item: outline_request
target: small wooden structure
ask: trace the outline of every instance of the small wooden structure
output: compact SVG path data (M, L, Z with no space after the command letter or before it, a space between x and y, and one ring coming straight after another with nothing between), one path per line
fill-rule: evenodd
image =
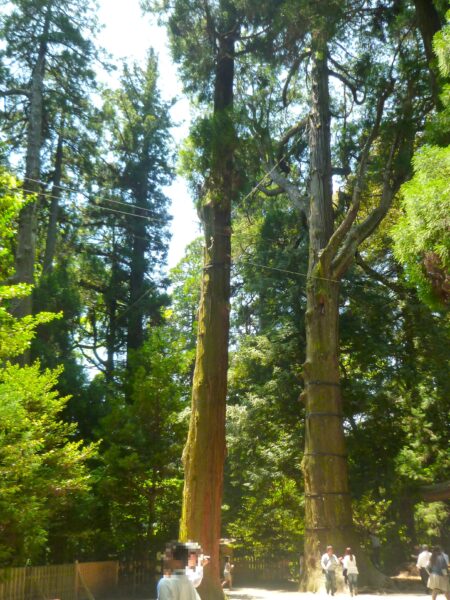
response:
M420 499L423 501L430 502L443 501L450 500L450 481L445 481L435 484L426 486L422 486L419 491L420 495Z

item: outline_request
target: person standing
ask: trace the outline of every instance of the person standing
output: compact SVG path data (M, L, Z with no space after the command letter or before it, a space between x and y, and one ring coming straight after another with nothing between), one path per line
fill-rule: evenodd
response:
M299 556L299 580L301 580L303 576L304 570L304 556L305 555L301 554Z
M232 588L232 571L234 567L235 566L231 564L231 560L230 556L226 556L225 559L224 571L223 572L224 580L222 583L222 588L226 586L227 586L230 591Z
M339 565L339 561L334 553L333 546L329 545L326 550L326 553L323 554L321 560L321 566L323 571L325 575L325 585L327 594L335 595L336 589L336 570Z
M188 552L188 564L185 570L187 576L195 588L199 587L203 579L203 569L209 562L209 556L205 556L203 553L200 545L192 542L187 542Z
M419 571L420 576L424 587L426 592L429 593L430 591L428 587L428 583L429 575L427 568L431 557L431 553L427 545L423 545L422 550L417 557L417 561L416 565Z
M374 565L378 568L380 568L381 562L380 563L381 553L381 541L377 534L372 529L369 533L372 549L372 558Z
M157 588L157 596L158 600L201 600L197 592L192 583L186 575L186 569L188 562L189 551L187 545L179 542L171 545L171 557L166 559L167 566L170 571L170 575L162 577L158 583Z
M448 575L448 562L440 547L437 546L433 548L428 565L429 578L427 586L431 589L432 596L432 600L436 600L437 595L443 592L447 599L450 600L450 587Z
M342 561L343 568L346 573L346 577L351 597L357 595L357 584L359 571L358 570L355 557L350 547L347 547Z

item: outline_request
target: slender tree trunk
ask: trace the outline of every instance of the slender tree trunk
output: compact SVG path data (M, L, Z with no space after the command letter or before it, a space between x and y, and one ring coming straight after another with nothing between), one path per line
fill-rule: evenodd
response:
M116 247L115 230L113 227L112 232L113 241L112 239L111 276L111 280L105 295L105 301L108 317L108 328L106 336L106 352L105 377L107 382L110 383L113 381L115 365L115 358L117 343L117 332L118 328L117 323L117 287L119 284L119 274L118 255Z
M207 198L202 207L202 216L205 232L204 266L198 320L197 350L192 393L192 411L188 436L184 452L185 479L180 534L181 540L195 540L201 544L205 553L211 556L211 562L206 569L200 591L202 598L208 600L224 598L220 582L219 546L221 521L221 508L225 451L225 422L227 383L230 287L230 234L231 205L233 194L233 170L234 130L231 112L233 99L234 59L234 23L229 23L223 36L219 36L219 45L215 78L214 123L216 130L216 138L213 143L211 173Z
M55 167L51 197L50 211L49 220L47 228L46 244L43 265L43 276L52 272L56 249L59 206L61 195L62 166L63 162L63 134L61 130L58 141L55 158Z
M19 218L15 267L15 280L19 283L34 284L35 253L36 249L36 207L40 184L41 157L43 113L43 86L47 49L47 42L50 23L51 7L48 8L37 59L31 76L30 103L27 139L26 164L24 185L25 189L25 196L34 196L33 200L28 201L20 213ZM16 317L21 317L32 314L32 294L18 301L13 307L13 312ZM25 361L29 360L25 356Z
M128 318L127 341L127 365L129 369L132 352L141 347L144 340L144 315L143 304L140 300L144 292L144 286L146 266L146 258L145 256L148 245L146 238L147 233L145 220L139 217L148 215L145 210L139 210L147 208L147 198L148 192L146 182L140 189L136 197L136 201L138 208L135 209L136 217L131 217L132 247L129 286L130 284L130 310Z

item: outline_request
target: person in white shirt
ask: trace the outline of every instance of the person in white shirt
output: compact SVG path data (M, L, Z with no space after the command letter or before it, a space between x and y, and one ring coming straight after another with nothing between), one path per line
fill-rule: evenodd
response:
M342 564L344 571L346 574L347 582L349 587L350 595L355 597L357 594L357 584L359 571L358 570L355 557L350 547L347 547L344 556L342 560Z
M339 561L333 551L333 546L329 545L325 554L322 555L321 562L321 566L323 571L325 575L325 585L327 594L335 595L336 589L336 575L335 571L339 565Z
M185 570L188 578L197 589L201 583L203 578L204 568L209 562L209 556L205 556L202 552L201 546L196 543L189 542L187 543L189 555L188 556L188 564Z
M427 545L423 545L422 550L417 557L417 561L416 565L419 570L419 573L424 587L426 592L428 593L431 591L428 587L428 583L429 573L427 569L430 560L431 554Z
M186 575L186 567L188 563L188 555L189 551L187 545L179 542L172 545L171 553L171 557L166 559L166 566L170 571L170 575L162 577L158 583L157 588L157 596L158 600L201 600L197 592L192 583Z

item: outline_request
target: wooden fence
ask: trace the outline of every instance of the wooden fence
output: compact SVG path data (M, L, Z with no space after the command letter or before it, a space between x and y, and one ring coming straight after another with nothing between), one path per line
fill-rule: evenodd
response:
M116 593L118 589L119 562L115 561L107 561L91 563L78 563L63 565L55 565L4 569L0 569L0 600L97 600Z
M237 586L250 584L254 585L263 584L278 584L290 582L296 577L295 568L296 562L288 559L281 559L259 558L248 556L244 557L233 557L232 561L234 565L233 578L233 585Z
M156 582L161 575L157 571L156 561L137 561L131 562L105 561L103 562L77 563L72 564L0 569L0 600L98 600L116 598L156 598ZM233 574L234 585L265 585L287 583L295 577L295 562L284 559L275 560L266 558L257 558L256 557L233 557L232 561L235 566Z

